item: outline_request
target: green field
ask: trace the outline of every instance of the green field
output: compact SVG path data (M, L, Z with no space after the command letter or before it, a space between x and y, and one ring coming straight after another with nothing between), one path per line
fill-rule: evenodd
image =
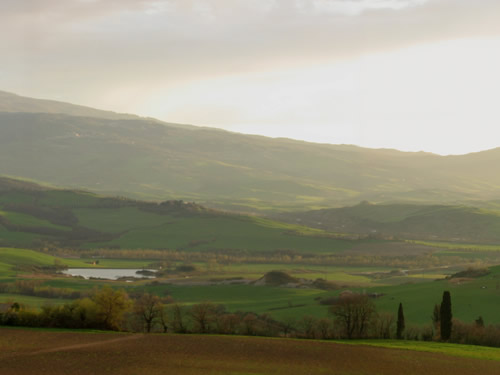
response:
M500 361L500 349L474 345L468 345L444 343L432 342L397 340L356 340L353 342L343 340L338 342L351 345L367 345L372 346L415 351L420 351L434 353L438 353L462 357L473 358L487 360Z
M248 252L253 253L282 251L309 254L337 254L374 241L372 240L349 240L324 231L293 224L288 224L257 217L231 214L207 209L195 204L186 204L180 201L174 201L161 204L114 198L106 198L83 192L59 190L21 190L8 188L0 192L0 246L33 247L57 246L86 249L104 248L108 247L126 249L177 249L185 251L217 251ZM3 180L8 185L9 180Z
M132 283L120 281L86 280L61 276L57 277L42 274L30 275L28 271L17 271L15 267L28 265L49 266L54 265L55 260L74 267L111 268L139 268L147 266L152 260L100 259L98 266L90 265L91 259L70 259L58 258L30 250L12 249L0 249L0 281L9 282L22 278L41 280L41 285L78 291L90 291L96 286L109 285L118 288L125 288L128 292L145 291L162 296L171 295L175 301L188 305L206 301L225 305L229 311L243 311L269 314L278 320L299 318L305 315L320 317L328 317L328 307L320 304L318 298L326 298L338 295L343 290L383 294L375 300L378 311L396 313L399 302L403 303L407 324L412 325L430 324L430 318L434 305L440 302L443 290L451 291L454 317L469 323L482 316L486 324L500 324L500 318L497 313L499 305L500 267L492 267L489 275L475 279L458 282L447 280L434 281L430 278L414 275L383 278L373 277L380 274L389 275L388 269L369 267L355 267L349 268L317 266L300 266L288 264L243 264L225 265L214 268L202 263L197 264L198 271L187 278L182 275L173 274L156 282L138 280ZM312 279L322 277L341 286L338 290L328 291L311 288L293 288L246 285L231 285L222 281L241 278L255 280L271 270L281 270L295 277ZM8 301L17 300L29 306L38 307L45 303L62 303L59 299L42 299L26 296L18 296L10 294L0 294L0 301Z
M364 234L376 233L387 236L396 236L400 238L410 240L414 243L434 247L469 250L474 249L499 251L498 244L500 240L500 212L497 208L493 209L488 209L459 205L449 205L437 204L431 205L396 203L390 204L374 204L366 201L354 206L279 214L275 215L276 218L289 222L295 222L299 220L304 225L329 231Z
M86 244L84 248L92 248L117 245L122 248L179 249L186 251L221 250L239 250L257 252L267 252L281 250L290 250L302 253L336 253L350 248L354 245L354 241L315 236L297 235L292 232L303 228L291 225L279 225L270 221L265 221L249 218L208 216L210 217L174 218L149 218L155 225L136 228L143 222L135 221L135 229L131 229L116 239L103 243L94 243ZM99 212L94 212L94 216L99 223ZM119 216L126 217L126 213L118 214ZM125 220L136 220L134 218Z
M38 309L45 305L62 305L72 301L67 299L53 298L44 298L40 297L28 296L16 294L10 294L0 293L0 304L5 304L10 305L15 302L16 302L30 308Z
M430 319L434 305L440 303L443 291L447 290L451 292L454 317L467 322L472 322L480 316L484 318L486 324L498 324L500 319L497 313L500 306L500 267L492 267L490 275L468 281L456 282L444 280L425 283L405 284L373 288L369 290L387 294L377 300L377 306L380 310L396 312L400 302L404 304L406 319L416 324L430 323Z
M319 299L335 296L345 290L383 295L375 300L378 310L395 313L399 302L403 303L408 324L429 324L433 306L438 303L444 290L451 290L455 318L470 322L482 315L487 324L500 322L496 313L498 306L500 271L495 267L489 276L457 283L446 280L434 281L472 265L494 264L500 256L500 248L495 245L457 244L453 242L425 241L408 241L372 236L356 237L258 217L232 214L207 209L197 204L171 201L162 204L104 197L85 192L48 189L18 181L24 188L13 187L13 180L2 180L0 186L0 243L24 247L71 247L70 257L58 258L46 253L8 247L0 248L0 281L9 282L24 278L38 280L44 286L80 291L87 291L104 284L125 288L131 293L135 290L146 290L162 296L169 294L174 300L188 305L206 301L223 304L231 311L250 311L269 314L277 319L289 319L309 315L320 317L328 316L328 307L319 303ZM103 268L143 268L165 258L171 269L155 286L149 281L140 280L129 283L122 281L85 280L47 274L41 269L62 264L76 268L86 267ZM355 212L360 218L392 225L408 218L439 213L450 215L450 208L403 205L379 207L364 204L344 210ZM304 288L256 286L250 284L272 270L283 271L298 279L313 280L321 278L333 283L336 289L327 291L312 288L310 284ZM60 303L60 300L41 300L24 295L18 298L23 303L36 307L46 302ZM175 268L186 263L192 263L197 269L189 274L176 273ZM247 285L228 285L230 279L243 279ZM2 297L4 301L16 297L11 293ZM378 218L379 209L387 211L385 216ZM475 215L478 211L463 209Z

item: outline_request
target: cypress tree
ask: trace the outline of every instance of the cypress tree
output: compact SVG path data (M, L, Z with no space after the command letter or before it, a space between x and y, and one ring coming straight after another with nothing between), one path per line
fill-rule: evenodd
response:
M444 291L442 301L440 309L440 323L441 339L444 341L448 341L451 335L452 325L452 316L451 297L449 291Z
M399 305L398 311L397 326L397 339L401 339L403 338L403 334L405 327L405 321L402 304L401 302Z

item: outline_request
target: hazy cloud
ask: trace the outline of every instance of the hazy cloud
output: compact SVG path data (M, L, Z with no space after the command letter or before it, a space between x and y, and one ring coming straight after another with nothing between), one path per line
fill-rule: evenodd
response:
M179 90L199 81L244 75L247 85L253 74L273 74L277 72L337 63L376 53L385 53L412 46L464 38L476 38L500 35L500 0L351 0L65 0L1 0L0 5L0 50L2 54L0 69L0 88L28 95L66 100L99 107L111 102L111 97L117 103L113 110L134 111L134 103L156 91ZM234 113L232 108L220 107L220 112ZM259 96L260 86L255 88L255 97ZM313 113L315 103L306 108Z
M291 60L302 62L316 61L320 59L345 58L368 52L392 49L413 44L446 39L499 34L500 28L496 15L500 10L500 3L496 0L482 0L480 5L474 0L263 0L256 1L240 0L27 0L3 0L0 4L1 43L15 53L42 58L45 53L53 55L55 64L63 54L62 64L71 55L75 64L89 53L102 56L101 65L107 61L114 64L124 60L150 63L152 59L160 60L173 68L192 69L190 59L202 59L208 70L250 70L256 63L258 69L276 64L286 64ZM88 58L83 59L84 64L88 64Z

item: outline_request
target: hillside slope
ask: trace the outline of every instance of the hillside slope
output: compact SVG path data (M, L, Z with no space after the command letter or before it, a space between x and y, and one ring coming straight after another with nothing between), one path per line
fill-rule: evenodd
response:
M0 95L0 175L16 176L73 188L87 188L95 191L151 199L182 199L193 200L216 207L251 211L277 209L295 210L344 206L366 200L377 202L399 201L422 202L462 202L472 200L500 199L500 174L492 173L500 163L500 149L468 155L445 157L427 153L409 153L383 149L376 150L344 145L330 145L246 135L214 129L162 123L152 119L133 118L119 119L100 118L95 112L85 112L75 116L74 107L61 105L56 110L64 113L25 113L37 111L54 112L33 99L15 106L4 104L10 98ZM10 112L1 112L7 106Z
M371 204L367 202L363 202L355 206L332 209L325 209L302 212L287 213L274 216L278 219L320 229L336 232L394 236L410 239L446 240L476 243L484 243L495 244L500 241L500 211L463 206L443 205L384 204Z
M38 99L21 96L0 90L0 112L50 113L55 114L62 113L75 116L90 117L109 119L133 119L139 117L134 115L117 113L109 111L100 110L88 107L51 100Z
M29 183L0 177L0 246L9 246L39 248L52 247L134 249L162 249L192 251L212 251L232 253L267 253L271 252L290 253L338 253L365 242L336 238L322 231L250 216L230 214L206 208L197 204L180 201L165 201L161 203L137 201L123 198L108 198L80 191L48 189Z

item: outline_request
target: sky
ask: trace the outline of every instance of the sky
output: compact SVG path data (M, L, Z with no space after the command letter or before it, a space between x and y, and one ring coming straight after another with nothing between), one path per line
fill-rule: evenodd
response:
M165 121L215 127L238 132L337 144L353 144L365 147L434 152L442 155L475 152L500 146L500 1L496 0L1 0L0 5L0 89L26 96L50 99L157 118Z

